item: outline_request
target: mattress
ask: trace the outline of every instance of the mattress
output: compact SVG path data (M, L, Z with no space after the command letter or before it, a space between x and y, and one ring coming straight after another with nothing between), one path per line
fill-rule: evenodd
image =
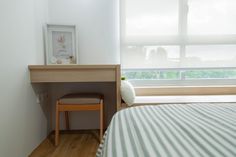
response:
M99 157L201 157L199 156L208 157L218 157L222 156L227 157L236 157L236 103L195 103L193 104L179 104L144 106L134 107L122 110L118 112L114 115L110 124L98 149L96 156Z

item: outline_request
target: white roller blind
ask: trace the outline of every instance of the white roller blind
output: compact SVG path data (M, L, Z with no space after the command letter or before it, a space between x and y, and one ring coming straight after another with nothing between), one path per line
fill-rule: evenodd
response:
M126 1L125 2L125 11L126 33L127 37L135 37L148 36L169 35L177 35L178 33L178 0L128 0Z
M189 11L188 14L188 33L192 35L213 35L236 34L236 0L188 0Z
M236 0L121 0L121 60L122 68L126 69L159 68L197 68L220 67L236 67Z

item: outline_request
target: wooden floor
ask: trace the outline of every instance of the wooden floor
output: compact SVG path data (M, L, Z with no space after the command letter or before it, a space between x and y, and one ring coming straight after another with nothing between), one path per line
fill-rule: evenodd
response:
M99 140L98 131L73 131L67 132L69 131L65 131L60 134L60 143L56 148L53 143L54 136L53 134L48 138L37 148L33 151L29 157L95 157L97 149L99 145Z

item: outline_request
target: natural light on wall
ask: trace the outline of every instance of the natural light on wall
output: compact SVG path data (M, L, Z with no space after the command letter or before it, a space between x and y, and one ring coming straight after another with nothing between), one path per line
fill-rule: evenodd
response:
M235 82L236 76L236 12L236 0L121 0L121 62L123 75L134 82L138 82L142 85L146 84L150 85L159 83L163 84L183 84L188 83L193 84L200 80L209 84L215 83L219 84L228 84Z

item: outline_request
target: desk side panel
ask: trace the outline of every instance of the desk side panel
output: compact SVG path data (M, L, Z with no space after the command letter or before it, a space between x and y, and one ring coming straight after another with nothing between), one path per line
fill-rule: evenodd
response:
M121 81L121 74L120 65L117 65L116 70L116 104L117 110L118 112L121 106L121 95L120 91Z

